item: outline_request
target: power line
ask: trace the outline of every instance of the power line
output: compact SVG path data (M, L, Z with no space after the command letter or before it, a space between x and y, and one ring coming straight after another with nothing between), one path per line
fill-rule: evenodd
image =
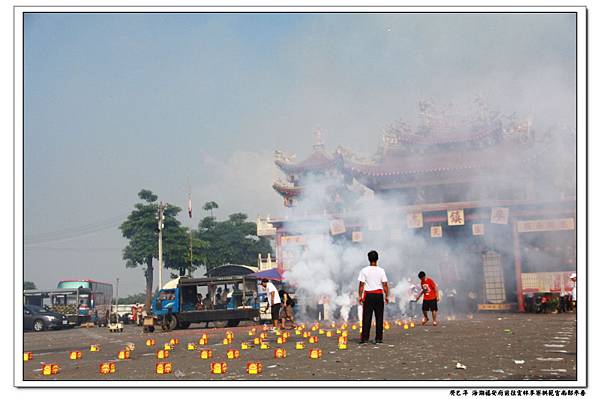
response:
M34 234L30 234L25 236L25 240L32 240L48 238L65 235L69 235L83 231L87 231L102 227L111 226L125 218L128 214L123 214L87 224L79 226L65 228L60 230L53 231Z
M25 245L30 245L41 244L49 242L59 241L72 239L106 230L117 227L124 217L122 214L105 220L76 227L69 228L56 231L25 236Z
M30 246L24 249L27 251L34 251L38 250L43 251L57 251L80 252L88 252L117 251L121 251L122 248L103 247L95 248L88 248L66 247L42 247Z

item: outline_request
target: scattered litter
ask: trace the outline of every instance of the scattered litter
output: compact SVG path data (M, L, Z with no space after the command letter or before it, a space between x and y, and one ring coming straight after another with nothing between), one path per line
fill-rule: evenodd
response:
M517 364L523 364L526 362L523 360L514 360L514 363Z
M545 347L557 348L561 348L565 346L566 345L560 344L544 344Z
M500 317L498 318L496 319L498 320L502 320L502 318Z
M456 369L462 369L466 370L467 368L466 366L458 362L456 364Z
M536 360L541 361L560 361L565 359L562 358L536 358Z
M335 354L337 352L332 351L328 353L332 354Z
M545 351L548 353L569 353L565 350L547 350L549 351Z
M560 372L565 373L568 371L565 369L543 369L540 371L551 372Z
M394 347L396 345L388 345L388 347Z
M276 365L269 365L271 366L267 366L267 368L274 368L278 366Z
M510 334L512 334L513 333L511 329L504 329L504 332Z
M176 370L174 374L175 377L180 378L185 377L186 375L183 371L179 370Z
M495 369L493 370L492 371L492 372L499 373L505 373L504 370L500 369Z

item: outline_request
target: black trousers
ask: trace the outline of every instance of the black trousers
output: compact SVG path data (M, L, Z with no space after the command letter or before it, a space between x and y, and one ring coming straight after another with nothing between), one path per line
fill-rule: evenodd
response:
M375 340L383 340L383 326L384 304L384 294L374 294L366 293L363 305L362 328L361 341L368 341L370 333L373 311L375 313L376 327Z

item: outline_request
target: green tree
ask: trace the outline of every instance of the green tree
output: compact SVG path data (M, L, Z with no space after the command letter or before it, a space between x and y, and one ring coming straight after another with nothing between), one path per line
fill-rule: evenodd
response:
M133 268L140 266L144 267L144 273L146 280L146 294L145 305L149 309L152 296L153 278L153 259L158 259L158 230L157 221L159 204L155 201L159 198L149 190L143 189L138 193L138 197L144 202L134 204L134 209L125 222L120 227L123 236L129 240L123 251L123 258L126 262L126 267ZM163 245L163 261L164 267L178 270L183 273L190 268L189 239L189 231L175 218L182 208L167 203L164 212ZM199 254L206 244L196 238L193 244L196 248L195 253ZM198 255L196 265L201 260L200 255ZM197 256L193 255L192 266Z
M37 288L34 282L28 281L24 281L23 289L26 290L36 290Z
M229 263L251 265L255 264L259 253L265 254L272 251L269 240L264 237L258 237L256 234L257 230L256 223L247 221L247 215L240 213L235 213L230 215L228 219L224 221L216 221L214 217L206 217L201 221L195 234L197 238L209 244L201 251L208 271L214 267Z
M140 293L136 294L130 295L129 296L122 298L119 299L119 303L122 304L134 304L141 303L145 302L146 298L146 293ZM113 304L117 301L113 300Z
M211 217L213 217L213 209L218 209L219 207L217 203L213 201L209 201L204 204L203 209L210 212Z

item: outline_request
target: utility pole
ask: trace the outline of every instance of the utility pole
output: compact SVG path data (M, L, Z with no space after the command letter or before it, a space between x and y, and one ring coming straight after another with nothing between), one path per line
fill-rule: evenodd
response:
M193 269L193 245L192 232L191 219L190 221L189 241L190 251L190 276ZM189 185L188 207L189 214L190 220L192 217L192 198L191 185Z
M158 245L159 275L159 290L163 287L162 281L163 258L162 241L162 232L164 228L164 209L166 208L166 204L162 204L162 200L159 205L158 218Z

